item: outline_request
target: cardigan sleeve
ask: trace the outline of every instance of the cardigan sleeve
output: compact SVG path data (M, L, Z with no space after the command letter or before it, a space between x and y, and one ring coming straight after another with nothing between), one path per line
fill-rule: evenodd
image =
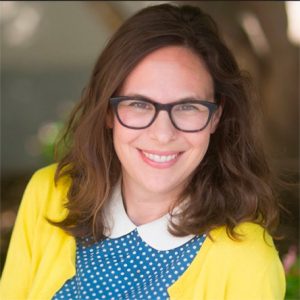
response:
M224 272L219 270L220 274L224 275L221 281L223 282L223 299L232 300L236 300L240 299L247 300L283 300L285 293L285 276L282 264L279 257L278 252L271 237L268 233L264 232L263 228L258 225L249 223L241 226L245 234L245 240L241 242L236 242L230 241L226 238L226 245L223 250L223 254L221 254L221 258L227 262L223 263ZM219 268L223 264L220 263Z
M225 227L221 227L212 231L211 234L214 240L207 238L195 260L188 269L176 283L168 289L172 300L178 300L184 299L195 300L283 300L285 293L285 274L276 248L270 235L266 232L264 237L264 229L256 224L245 222L237 227L237 232L243 234L242 241L235 241L228 237Z
M52 164L41 169L35 172L28 184L25 190L18 213L12 235L2 276L0 283L0 299L7 300L40 299L51 299L55 292L61 287L64 282L75 274L75 257L76 245L74 237L69 235L60 228L49 223L48 220L59 221L64 219L68 212L65 206L70 182L69 178L62 179L56 184L53 179L58 164Z
M283 300L285 295L285 277L281 262L276 254L271 254L268 260L266 259L265 263L255 260L247 262L244 264L240 265L239 272L235 271L231 279L228 283L224 299L233 300L243 299L246 300Z
M55 184L54 177L57 165L53 164L35 172L28 184L25 190L18 213L12 235L2 276L0 283L0 300L47 299L51 299L54 294L66 280L72 277L75 273L75 252L76 248L75 239L56 226L49 223L47 219L58 221L64 219L68 212L64 205L69 187L70 180L67 178Z
M19 209L12 234L8 250L5 264L0 284L0 298L4 300L17 299L25 299L30 285L30 280L32 252L32 246L35 227L38 215L37 199L37 190L38 182L37 173L34 173L25 190Z
M286 287L286 283L285 276L282 266L281 262L274 259L267 267L263 276L261 283L262 288L261 289L262 292L261 299L277 299L279 300L284 299Z

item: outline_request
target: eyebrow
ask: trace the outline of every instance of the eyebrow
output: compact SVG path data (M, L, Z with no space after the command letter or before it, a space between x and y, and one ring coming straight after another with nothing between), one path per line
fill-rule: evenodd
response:
M203 100L210 100L205 98L200 97L196 97L190 96L192 97L187 97L176 99L173 101L176 102L186 101ZM150 100L154 102L158 102L157 101L151 98L144 95L140 94L133 93L132 95L131 93L125 96L129 97L133 97L140 98L144 100Z

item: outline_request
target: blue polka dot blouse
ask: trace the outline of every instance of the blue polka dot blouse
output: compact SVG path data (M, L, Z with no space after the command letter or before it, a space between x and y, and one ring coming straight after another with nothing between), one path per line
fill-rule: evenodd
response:
M111 231L106 239L88 246L81 239L76 239L76 272L75 276L66 281L60 290L54 295L53 300L66 299L76 300L81 299L130 299L169 299L167 290L187 269L200 249L207 235L196 236L190 235L186 237L174 237L167 230L168 215L149 223L139 226L134 225L126 214L119 189L117 189L106 212L111 218L107 223Z
M143 241L138 234L137 229L130 233L118 239L107 239L101 242L88 247L84 246L77 241L76 266L77 274L65 283L61 290L57 292L53 299L57 300L62 299L131 299L168 299L167 288L177 280L184 272L188 267L199 250L206 236L196 237L178 248L163 251L152 248Z

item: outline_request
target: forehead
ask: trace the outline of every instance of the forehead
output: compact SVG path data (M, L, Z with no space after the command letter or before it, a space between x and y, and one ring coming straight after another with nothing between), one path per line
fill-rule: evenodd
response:
M121 88L122 95L139 94L146 96L159 101L167 100L172 101L182 98L189 97L212 100L214 95L213 80L202 58L201 58L190 50L181 46L169 46L157 50L149 54L138 63L125 80Z

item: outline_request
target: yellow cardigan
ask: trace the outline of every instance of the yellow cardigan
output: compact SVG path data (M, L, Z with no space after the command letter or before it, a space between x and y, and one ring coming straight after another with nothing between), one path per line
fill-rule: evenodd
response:
M33 176L26 188L14 228L0 286L0 299L5 300L33 299L31 300L50 299L61 288L65 281L75 275L75 254L76 246L75 239L60 229L51 225L45 220L46 216L53 220L60 220L65 217L67 212L63 206L69 184L68 180L61 181L56 187L54 183L54 173L57 165L51 165L36 172ZM168 288L170 299L175 300L262 300L283 299L285 291L285 280L284 271L271 237L267 233L264 240L262 226L247 222L240 225L237 230L245 235L242 242L233 241L227 236L225 228L221 227L211 231L214 242L207 238L192 263L185 272L173 285Z

